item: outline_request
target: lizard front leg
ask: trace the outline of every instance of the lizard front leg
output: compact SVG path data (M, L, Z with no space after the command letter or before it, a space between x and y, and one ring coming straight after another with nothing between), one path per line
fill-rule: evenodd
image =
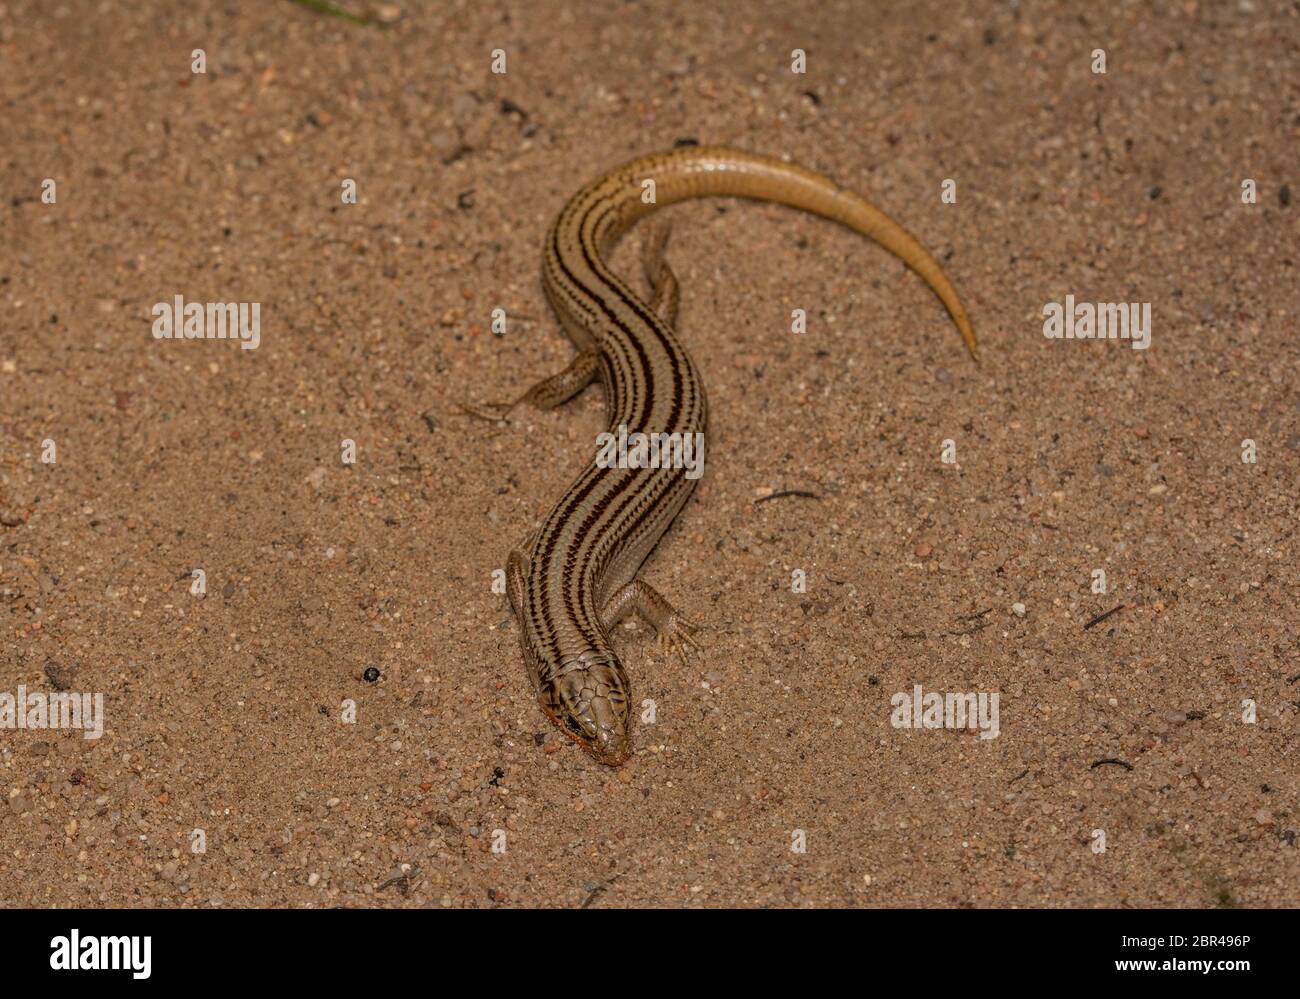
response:
M460 408L469 415L488 420L501 421L517 406L525 402L543 410L554 408L573 398L596 379L600 371L600 351L592 350L578 353L565 369L538 382L512 402L475 404L461 403Z
M678 655L684 664L688 661L688 649L699 651L699 641L694 637L699 628L687 620L662 596L652 586L637 578L616 591L607 602L601 613L601 621L608 633L633 610L655 628L660 645Z

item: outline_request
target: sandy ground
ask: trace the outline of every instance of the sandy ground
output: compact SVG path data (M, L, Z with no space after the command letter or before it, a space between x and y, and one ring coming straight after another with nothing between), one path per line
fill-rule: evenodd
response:
M1297 252L1300 14L1293 3L1017 4L415 4L381 5L387 27L359 26L285 2L111 3L0 2L0 692L101 692L105 732L0 729L0 903L10 906L1290 906L1298 899L1300 660L1296 528L1300 433ZM503 427L462 417L455 402L508 397L572 356L539 290L540 238L564 199L602 168L689 137L792 157L873 198L935 250L967 301L984 350L976 367L923 283L876 247L825 222L777 207L720 201L674 206L671 260L684 287L680 328L704 375L712 403L707 476L644 575L707 629L705 652L686 666L661 651L644 624L617 635L636 689L658 709L626 768L603 769L558 735L535 705L519 658L517 628L491 574L566 488L603 428L602 392ZM1043 337L1043 307L1066 297L1152 304L1151 348ZM153 338L153 304L185 299L261 303L261 346ZM922 690L999 694L999 736L891 726L892 697ZM635 272L636 233L614 259ZM496 307L512 317L505 337L488 329ZM793 308L808 310L808 333L789 332Z

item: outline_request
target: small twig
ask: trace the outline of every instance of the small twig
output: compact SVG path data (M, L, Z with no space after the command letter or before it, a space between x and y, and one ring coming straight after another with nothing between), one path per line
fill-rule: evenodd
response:
M1093 618L1085 624L1083 630L1088 630L1124 609L1126 605L1121 604Z
M580 906L581 909L587 909L597 897L608 889L621 875L617 875L604 882L597 884L588 894Z
M1124 760L1117 758L1107 758L1096 761L1091 764L1090 769L1095 769L1103 765L1115 765L1123 767L1127 771L1133 771L1134 768L1132 764Z
M792 489L775 492L753 500L755 506L765 502L781 498L790 497L810 498L816 500L822 499L818 494L806 490Z
M1022 772L1015 777L1010 780L1009 783L1014 783L1029 774L1029 768L1025 768Z
M392 886L396 885L403 896L408 894L413 881L421 874L419 866L413 868L410 872L389 878L377 887L376 891L382 891Z
M983 618L993 611L991 607L971 615L959 615L957 621L974 622L968 627L948 632L947 636L957 637L971 635L979 632L990 626L990 622Z
M375 23L369 18L349 12L326 0L294 0L294 2L320 13L338 17L359 25L368 26Z

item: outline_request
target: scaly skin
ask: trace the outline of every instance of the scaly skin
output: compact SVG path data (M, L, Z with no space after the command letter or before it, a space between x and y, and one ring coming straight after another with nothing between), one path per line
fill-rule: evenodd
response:
M547 234L543 266L544 289L564 328L581 353L569 370L542 382L519 400L550 407L571 397L597 376L605 383L611 433L624 424L629 432L703 434L708 413L701 376L672 329L676 283L662 258L662 239L646 262L660 310L651 307L604 264L610 249L635 221L656 207L690 198L723 195L782 203L834 220L878 242L919 274L945 305L973 357L977 342L957 293L935 259L905 231L872 205L822 176L792 164L727 148L689 147L633 160L587 185L567 203ZM652 621L663 643L683 652L694 630L650 587L635 577L647 557L691 494L695 483L680 469L601 468L593 461L560 499L538 533L510 556L509 599L521 624L524 659L544 713L600 763L620 765L631 752L631 685L608 636L614 622L634 608ZM641 200L646 180L654 180L655 204ZM502 418L511 406L497 406L491 415Z

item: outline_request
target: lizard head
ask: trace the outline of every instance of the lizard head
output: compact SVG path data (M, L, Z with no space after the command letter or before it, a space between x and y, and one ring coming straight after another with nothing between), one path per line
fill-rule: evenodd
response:
M561 730L601 763L616 766L624 762L631 753L631 732L626 675L613 653L593 653L565 663L553 678L540 684L539 699L543 710Z

